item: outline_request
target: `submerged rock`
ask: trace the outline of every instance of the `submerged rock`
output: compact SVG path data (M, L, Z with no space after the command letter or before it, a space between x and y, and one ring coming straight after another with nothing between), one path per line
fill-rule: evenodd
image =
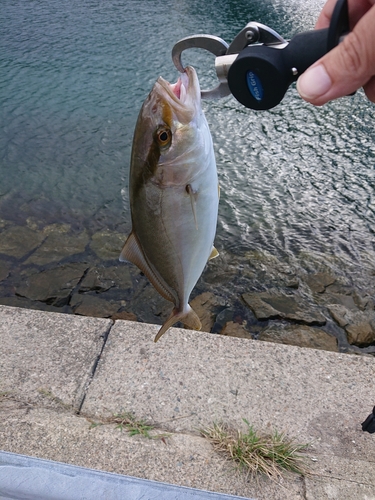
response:
M90 291L94 291L98 293L102 293L114 287L127 290L132 288L133 286L132 278L129 267L119 264L118 266L104 267L96 267L90 268L88 272L85 276L80 286L80 293ZM139 271L137 271L138 275Z
M339 326L345 329L347 336L348 342L359 347L365 347L375 342L375 311L371 309L364 311L349 309L342 305L338 304L333 304L327 307L333 318Z
M0 282L6 279L9 275L9 264L5 262L0 260Z
M118 260L122 249L125 243L126 239L126 235L120 233L112 232L107 230L93 234L90 247L100 259L105 260Z
M330 274L322 272L319 273L307 275L304 280L313 292L322 293L325 291L328 286L333 284L336 280L336 278Z
M312 325L324 325L326 321L325 317L312 304L307 302L298 296L282 295L284 294L275 295L265 292L259 293L246 293L241 296L246 303L253 311L258 320L263 320L281 318Z
M221 335L232 336L230 337L244 338L251 339L253 338L250 332L246 330L245 326L236 322L232 321L228 321L225 325L222 331L221 330Z
M21 308L37 310L72 314L73 312L69 305L66 305L61 307L50 305L46 303L35 300L28 299L24 297L16 296L0 296L0 304L2 305Z
M91 268L84 277L80 285L80 292L82 293L90 291L94 291L98 293L104 292L115 286L114 280L109 278L110 277L105 277L105 269Z
M261 332L258 338L259 340L297 346L317 349L338 352L338 346L337 339L331 335L320 329L302 325L272 325Z
M34 250L41 244L45 237L43 233L32 230L25 226L14 226L4 230L0 234L0 253L20 259L22 259Z
M20 286L16 288L16 295L43 302L59 307L66 305L69 301L70 296L88 268L87 264L80 263L78 264L68 264L49 270L40 272L36 272L28 276Z
M42 266L49 263L58 262L68 257L84 252L89 241L89 237L86 231L76 234L69 233L69 226L65 225L53 225L44 229L43 234L46 235L44 241L34 253L27 259L26 264L34 264Z
M358 322L347 326L345 328L347 334L348 342L353 345L361 347L366 347L375 342L375 323L374 319L370 320L366 320L365 317L362 321L358 320Z
M137 317L135 314L124 311L118 311L110 317L114 320L118 320L137 321Z
M201 322L202 326L202 331L207 332L211 332L213 326L215 322L215 318L220 309L225 306L225 300L211 292L205 292L195 297L195 298L190 301L190 304L198 316Z
M104 299L96 297L92 295L84 294L74 294L71 299L70 304L75 314L87 316L100 317L105 318L110 317L116 313L120 309L120 304L112 303Z

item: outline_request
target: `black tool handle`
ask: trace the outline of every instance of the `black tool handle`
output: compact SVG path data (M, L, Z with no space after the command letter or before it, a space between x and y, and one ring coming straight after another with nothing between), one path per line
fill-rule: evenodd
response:
M327 45L328 29L305 32L297 35L283 48L277 48L277 46L257 45L249 45L241 52L231 66L228 73L228 83L230 91L239 102L245 106L257 110L264 110L272 108L281 102L290 84L294 81L310 66L327 52Z
M286 47L282 51L282 56L286 71L290 71L293 77L291 81L295 81L307 68L327 53L327 46L329 29L314 30L305 32L298 34L291 39Z
M340 37L349 31L349 21L347 0L338 0L333 12L329 28L304 32L296 35L285 45L281 44L267 45L249 45L241 51L229 69L227 78L230 91L237 100L246 107L258 110L265 110L270 109L280 103L291 83L296 80L305 70L340 42Z

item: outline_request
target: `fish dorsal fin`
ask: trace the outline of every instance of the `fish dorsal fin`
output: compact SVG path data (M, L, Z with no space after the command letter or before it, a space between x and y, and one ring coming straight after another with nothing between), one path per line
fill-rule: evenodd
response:
M174 308L172 312L168 318L160 329L155 338L153 342L157 342L164 333L172 326L177 322L180 321L190 328L196 330L200 330L202 326L199 318L193 309L188 304L185 310L181 312L178 308Z
M136 265L146 276L161 296L170 301L175 303L175 299L173 296L162 282L160 278L153 270L148 263L138 242L136 237L132 231L131 233L126 241L121 253L119 260L123 262L128 261Z
M189 195L190 195L191 205L193 213L196 228L198 231L198 225L196 209L196 197L195 199L196 193L195 194L192 187L189 183L187 186L186 184L186 190Z
M213 246L212 249L211 253L208 260L211 260L219 256L219 253L217 249Z

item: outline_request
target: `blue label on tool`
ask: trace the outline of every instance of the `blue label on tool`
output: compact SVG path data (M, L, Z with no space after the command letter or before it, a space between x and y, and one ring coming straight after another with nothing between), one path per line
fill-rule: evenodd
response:
M250 91L252 95L257 101L261 101L263 98L264 93L263 88L263 87L259 78L254 72L248 70L247 75L247 84Z

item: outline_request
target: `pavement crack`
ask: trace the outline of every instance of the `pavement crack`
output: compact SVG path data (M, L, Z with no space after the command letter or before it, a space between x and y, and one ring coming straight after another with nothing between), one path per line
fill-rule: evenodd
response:
M301 476L302 486L302 496L303 500L307 500L307 489L306 480L305 476Z
M76 414L79 415L81 411L88 391L92 381L94 379L97 368L103 353L110 333L113 326L116 323L112 320L110 324L102 336L103 340L102 345L100 351L95 360L92 366L90 374L83 388L82 394L81 394L79 403L77 405Z
M309 476L313 476L319 478L334 479L340 481L349 482L354 484L363 485L367 486L374 487L374 484L362 481L355 480L345 477L339 477L335 475L331 475L319 473L311 473L310 471Z

